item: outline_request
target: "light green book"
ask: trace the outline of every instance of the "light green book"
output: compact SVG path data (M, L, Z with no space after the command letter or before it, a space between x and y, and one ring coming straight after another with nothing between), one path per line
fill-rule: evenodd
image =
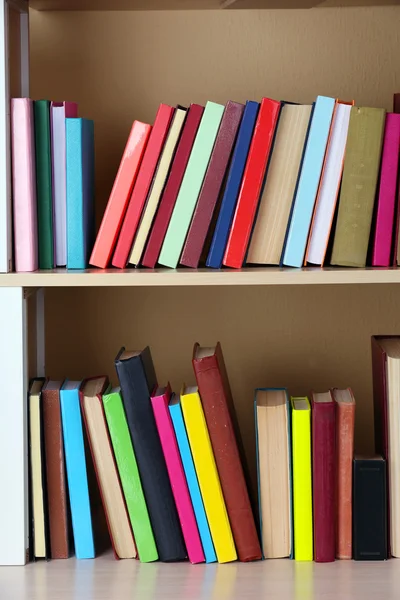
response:
M176 268L178 263L205 175L213 148L225 107L219 104L208 102L205 109L188 163L162 248L158 262L167 267Z
M120 388L115 388L108 394L103 395L103 403L107 422L120 477L131 524L139 556L141 562L150 562L158 560L158 554L143 491L137 464L123 405Z

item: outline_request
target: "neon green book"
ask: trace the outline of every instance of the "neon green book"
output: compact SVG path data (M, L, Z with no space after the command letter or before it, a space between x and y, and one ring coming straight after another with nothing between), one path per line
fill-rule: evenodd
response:
M225 107L219 104L208 102L203 115L188 163L167 231L158 261L162 265L173 268L177 266L191 221L208 165Z
M120 388L115 388L108 394L103 395L103 403L108 426L122 486L139 557L141 562L150 562L158 560L158 554L146 504L134 451L125 415Z

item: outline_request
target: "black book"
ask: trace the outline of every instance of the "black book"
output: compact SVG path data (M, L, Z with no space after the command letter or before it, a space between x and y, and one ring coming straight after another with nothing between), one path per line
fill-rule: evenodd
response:
M356 457L353 461L353 556L355 560L387 560L387 511L386 488L386 461L380 456L369 458Z
M141 480L160 560L167 562L185 560L187 554L161 445L150 400L150 396L157 385L156 376L149 347L147 347L141 352L128 352L122 349L116 359L115 364L120 384L127 420L136 457Z

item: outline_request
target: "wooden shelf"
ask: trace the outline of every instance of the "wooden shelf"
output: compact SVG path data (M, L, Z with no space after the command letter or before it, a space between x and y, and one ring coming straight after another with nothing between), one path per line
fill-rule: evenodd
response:
M5 275L0 275L0 287L137 287L191 286L250 286L315 285L382 284L400 284L400 269L346 269L328 268L282 269L271 267L267 268L248 268L241 270L220 270L200 269L196 270L180 269L174 270L166 269L144 270L117 270L113 269L103 270L91 269L83 271L67 271L63 269L58 269L51 271L40 271L32 273L13 273Z
M362 6L381 6L400 5L400 0L30 0L29 4L32 8L42 11L79 11L138 10L142 11L157 10L198 10L239 9L306 9L316 7L339 7Z

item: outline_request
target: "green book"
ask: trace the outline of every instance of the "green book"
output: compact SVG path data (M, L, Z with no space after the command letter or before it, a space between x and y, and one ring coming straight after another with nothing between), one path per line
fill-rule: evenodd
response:
M352 107L351 111L342 183L339 202L338 215L331 260L332 265L355 267L365 267L366 263L374 206L380 165L386 113L384 109Z
M197 134L173 212L163 244L158 262L167 267L176 268L179 261L182 250L205 175L213 148L225 107L219 104L208 102L205 109Z
M108 394L103 395L103 403L108 426L122 486L139 556L141 562L150 562L158 560L158 555L141 482L137 464L124 410L120 388L115 388Z
M49 101L44 100L34 101L35 142L36 158L37 213L38 215L38 235L39 269L52 269L54 265L53 214L52 181L51 148L50 117L50 105Z

